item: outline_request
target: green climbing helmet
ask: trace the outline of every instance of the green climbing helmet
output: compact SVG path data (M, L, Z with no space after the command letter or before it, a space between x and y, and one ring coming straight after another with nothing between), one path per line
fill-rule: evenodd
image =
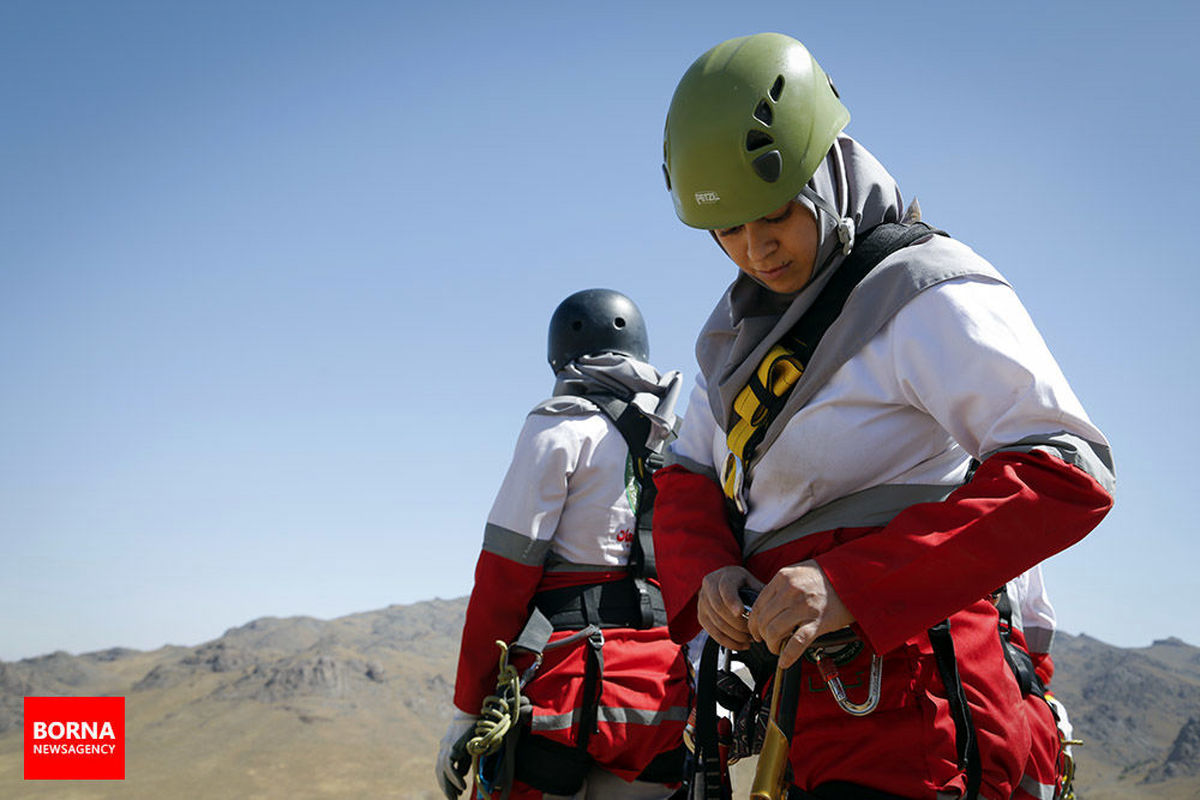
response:
M735 227L768 214L795 197L811 178L851 116L827 76L800 41L779 33L763 33L729 40L709 50L693 63L677 85L667 116L664 135L664 171L678 217L689 226L706 229Z

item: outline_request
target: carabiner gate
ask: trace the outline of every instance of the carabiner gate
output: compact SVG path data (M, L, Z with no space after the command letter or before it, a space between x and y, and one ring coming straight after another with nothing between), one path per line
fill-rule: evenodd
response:
M870 673L868 696L864 703L854 703L850 701L840 677L837 666L833 659L824 652L824 648L818 648L812 651L812 657L838 705L847 713L856 716L866 716L874 711L880 699L881 687L882 660L878 654L873 654Z

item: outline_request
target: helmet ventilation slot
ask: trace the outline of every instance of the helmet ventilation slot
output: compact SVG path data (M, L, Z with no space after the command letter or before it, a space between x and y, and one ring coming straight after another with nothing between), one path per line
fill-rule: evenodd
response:
M752 165L755 171L760 178L769 183L773 183L778 180L782 172L782 156L779 150L776 149L762 155L753 160Z
M751 130L747 133L746 140L746 148L747 152L752 152L763 147L774 144L774 140L770 135L758 130Z
M770 106L766 100L761 100L755 109L753 116L765 125L770 126L773 121L773 112Z
M769 93L769 95L772 101L778 102L783 92L785 81L783 75L778 75Z

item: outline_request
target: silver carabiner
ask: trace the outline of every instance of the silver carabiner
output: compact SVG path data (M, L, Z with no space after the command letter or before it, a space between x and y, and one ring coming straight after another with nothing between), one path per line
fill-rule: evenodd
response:
M853 703L849 699L839 675L836 663L825 653L823 648L818 648L812 654L823 679L828 686L836 702L845 712L854 716L866 716L874 711L879 701L881 693L882 659L878 654L873 653L869 681L868 697L864 703Z

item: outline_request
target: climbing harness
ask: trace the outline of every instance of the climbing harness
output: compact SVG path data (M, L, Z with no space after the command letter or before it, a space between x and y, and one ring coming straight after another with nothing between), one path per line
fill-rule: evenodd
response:
M778 800L786 796L790 746L800 695L803 659L784 670L779 668L778 659L759 641L746 651L730 652L710 638L705 644L697 674L694 728L689 744L693 754L688 800L727 800L730 796L728 766L749 755L759 755L750 796L753 800ZM881 694L882 658L873 653L867 700L862 703L851 703L836 668L857 658L866 646L852 629L846 628L818 637L805 654L804 659L816 665L840 709L854 716L864 716L875 711ZM745 586L739 593L747 610L754 605L757 593ZM735 661L742 663L753 684L748 687L730 665ZM732 721L717 715L717 704L734 714ZM770 702L764 702L766 691L770 690Z
M531 706L521 691L535 675L542 663L546 652L574 644L584 639L603 645L603 634L597 625L589 625L562 639L548 642L552 627L544 615L536 612L518 638L511 645L497 639L500 652L496 693L485 698L472 737L466 741L466 751L472 758L470 773L475 776L482 797L490 797L499 790L501 800L509 796L513 776L521 774L520 749L523 739L520 735L521 723L528 723ZM510 662L509 656L515 650L529 651L533 656L533 662L520 673Z
M485 701L468 750L474 758L472 769L482 796L508 798L514 779L549 794L575 795L593 764L586 748L596 728L604 673L604 629L619 628L645 629L666 626L667 619L660 588L649 580L655 576L651 529L654 486L650 475L662 464L661 455L647 446L651 423L634 404L610 395L588 395L588 399L612 420L628 446L627 478L630 504L637 520L625 577L617 580L543 590L534 595L530 616L520 634L510 645L497 641L501 651L497 691ZM521 691L534 677L546 652L575 645L587 646L575 745L567 745L529 733L532 707ZM682 770L682 749L658 755L644 770L637 780L665 783L678 781ZM514 649L533 653L534 661L521 675L509 664L509 655ZM550 642L553 633L566 631L571 634Z
M1074 784L1076 765L1072 750L1073 746L1081 746L1085 743L1077 738L1067 738L1058 726L1061 721L1060 712L1061 702L1048 691L1037 674L1032 658L1028 652L1012 643L1011 634L1013 627L1013 608L1005 586L990 594L990 599L997 609L999 634L1004 654L1023 695L1034 695L1046 702L1051 711L1058 729L1059 749L1057 764L1058 785L1055 791L1054 800L1075 800Z
M922 222L881 224L859 235L852 251L801 319L770 348L747 383L735 398L726 443L729 451L722 466L720 481L727 500L741 516L747 513L746 495L748 475L757 449L803 375L824 334L840 314L852 290L888 255L930 236L947 234Z

